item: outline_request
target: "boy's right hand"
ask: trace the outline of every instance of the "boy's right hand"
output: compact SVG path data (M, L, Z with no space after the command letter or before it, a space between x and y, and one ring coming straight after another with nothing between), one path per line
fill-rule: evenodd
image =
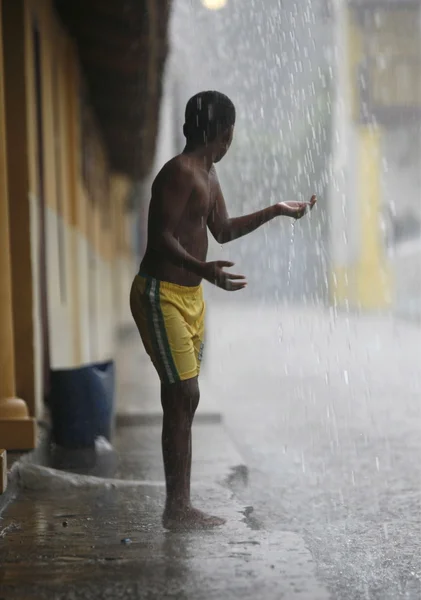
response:
M233 262L220 260L218 261L208 262L204 264L202 275L204 279L222 289L229 291L236 291L244 288L247 284L244 276L230 273L223 270L224 267L230 267L235 266Z

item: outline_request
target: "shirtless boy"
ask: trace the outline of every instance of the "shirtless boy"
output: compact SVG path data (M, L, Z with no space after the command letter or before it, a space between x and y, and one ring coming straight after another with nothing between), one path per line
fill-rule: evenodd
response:
M163 411L162 447L166 482L166 504L163 516L163 526L168 529L202 529L222 525L224 520L204 513L192 507L190 500L190 481L192 453L191 430L193 420L199 401L198 377L203 349L205 310L201 283L203 279L227 291L239 291L246 286L245 277L226 271L234 264L227 261L207 262L208 239L207 229L221 245L246 235L276 217L283 216L299 219L316 203L315 195L309 202L282 202L248 215L236 218L229 217L214 165L224 157L232 143L235 121L235 107L228 97L213 90L196 94L186 105L184 131L186 145L182 153L169 161L162 169L153 183L148 223L148 240L146 252L132 286L130 298L131 310L145 347L161 379L161 400Z

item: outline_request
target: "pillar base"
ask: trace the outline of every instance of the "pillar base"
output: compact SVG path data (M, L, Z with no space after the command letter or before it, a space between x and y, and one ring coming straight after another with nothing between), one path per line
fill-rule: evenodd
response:
M8 450L31 450L36 447L37 427L36 422L34 418L29 417L25 419L0 419L0 445Z
M6 491L7 485L7 455L6 450L0 449L0 494L2 494Z

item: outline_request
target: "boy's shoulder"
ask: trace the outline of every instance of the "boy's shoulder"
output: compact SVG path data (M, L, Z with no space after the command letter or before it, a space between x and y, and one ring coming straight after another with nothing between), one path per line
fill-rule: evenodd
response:
M161 183L168 182L168 179L183 177L189 177L194 175L194 170L192 166L191 161L183 154L179 154L174 157L164 164L164 165L158 173L155 179L154 183Z

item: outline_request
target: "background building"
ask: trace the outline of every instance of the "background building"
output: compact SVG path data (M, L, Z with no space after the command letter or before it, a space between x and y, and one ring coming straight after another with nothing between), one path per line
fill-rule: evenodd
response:
M332 261L331 284L331 300L338 305L372 310L388 308L412 316L420 315L421 285L421 129L421 35L420 4L419 0L344 0L334 3L335 53L333 131L333 176L331 180L329 211L331 225L330 252Z

